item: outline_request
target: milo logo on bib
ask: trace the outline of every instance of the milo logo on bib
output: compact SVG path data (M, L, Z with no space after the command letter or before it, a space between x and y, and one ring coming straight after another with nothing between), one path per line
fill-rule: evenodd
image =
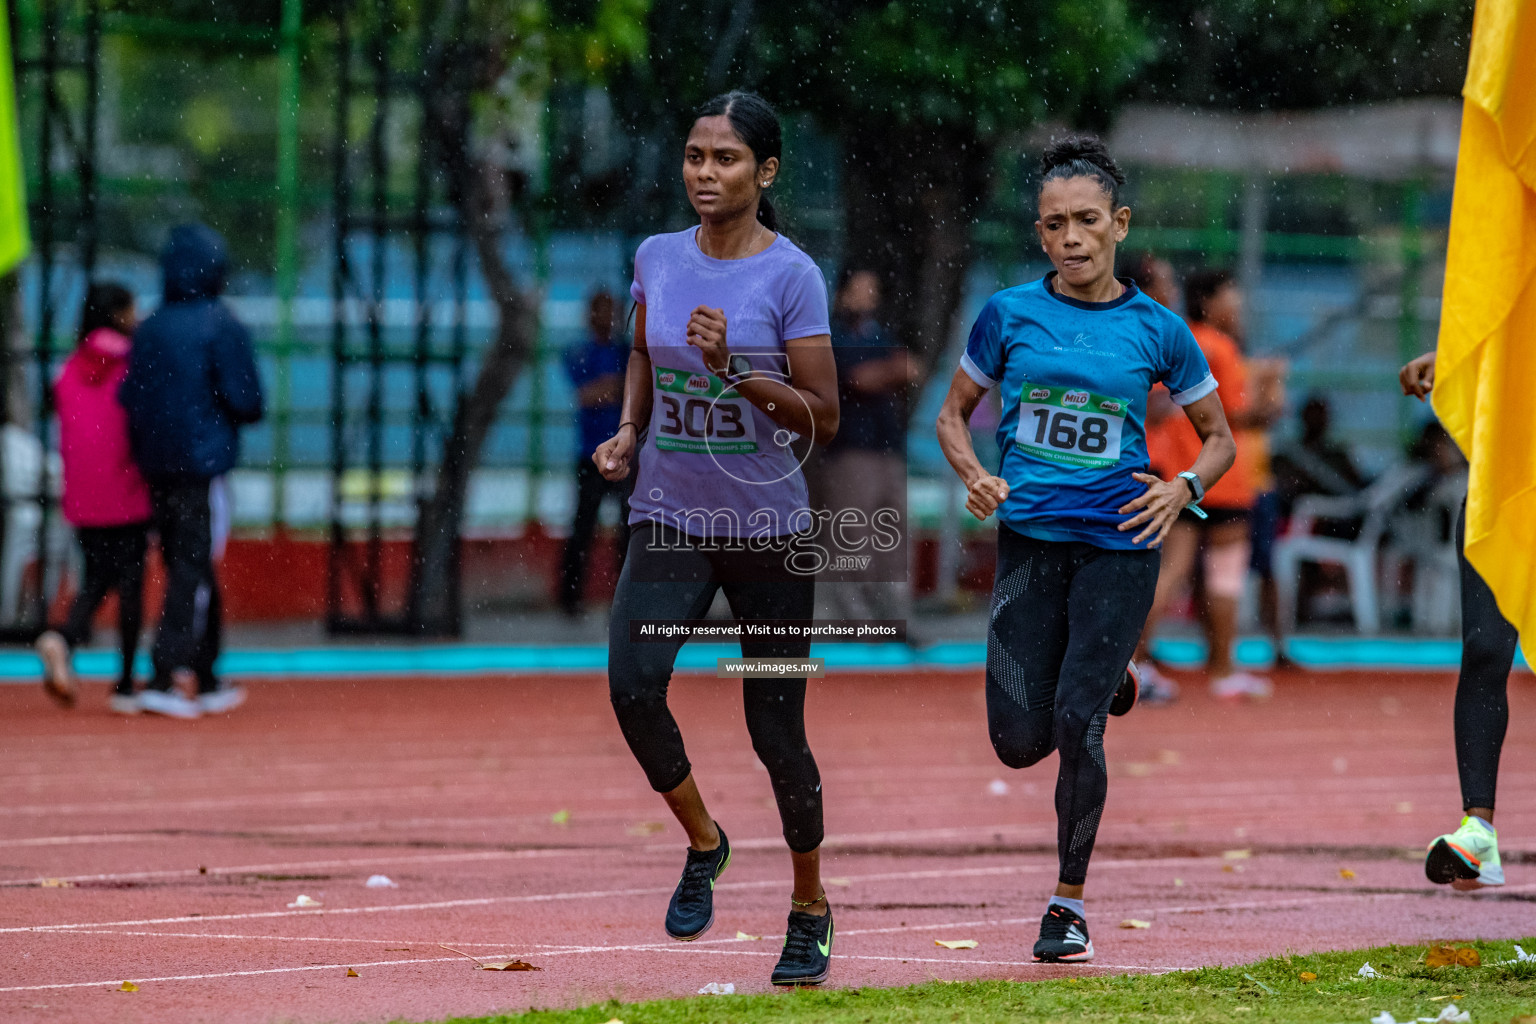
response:
M1014 444L1024 454L1061 465L1083 468L1107 468L1116 465L1120 459L1122 433L1129 401L1093 393L1085 389L1056 387L1025 382L1021 387L1018 425Z
M755 425L750 404L713 375L662 367L654 367L654 409L651 424L656 447L660 451L708 454L753 454L759 450L755 440Z

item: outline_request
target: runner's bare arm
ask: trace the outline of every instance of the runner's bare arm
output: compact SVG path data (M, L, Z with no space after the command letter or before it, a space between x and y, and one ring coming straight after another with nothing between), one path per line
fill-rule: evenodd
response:
M986 391L962 370L957 369L939 414L936 426L937 436L945 456L968 490L966 508L979 520L986 520L1010 494L1008 484L1001 478L988 473L976 457L968 424L970 418Z
M1148 473L1134 473L1133 478L1147 487L1143 494L1119 509L1120 514L1138 513L1118 526L1121 532L1144 527L1132 540L1138 544L1146 539L1148 547L1159 547L1176 520L1179 513L1193 498L1191 485L1181 477L1166 481ZM1198 476L1207 490L1229 470L1235 460L1236 446L1218 395L1213 392L1183 408L1203 443L1201 451L1190 470Z
M614 437L598 446L591 458L602 476L609 481L621 480L628 476L641 431L649 423L652 400L652 371L646 343L646 309L644 305L637 305L634 342L626 370L620 426Z

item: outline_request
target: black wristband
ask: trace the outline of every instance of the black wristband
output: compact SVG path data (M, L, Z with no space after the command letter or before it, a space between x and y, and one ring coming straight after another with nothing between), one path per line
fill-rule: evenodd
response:
M632 427L636 430L637 438L641 430L639 424L633 421L624 421L619 424L618 430L622 430L623 427L628 426Z

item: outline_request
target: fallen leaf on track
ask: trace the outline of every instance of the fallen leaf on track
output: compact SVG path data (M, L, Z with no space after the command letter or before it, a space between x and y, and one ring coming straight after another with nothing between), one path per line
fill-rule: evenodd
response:
M698 989L697 994L704 995L735 995L735 989L734 983L721 983L711 982Z
M851 884L851 880L843 877L830 877L824 879L824 884L840 887L849 887Z
M1314 972L1304 971L1299 974L1300 980L1304 982L1311 982L1317 980L1317 976Z
M752 935L739 930L736 934L736 939L744 941L760 941L763 937L760 935Z
M136 984L130 981L124 980L118 990L118 991L129 992L138 992L140 987Z
M354 969L349 967L346 972L345 977L359 977L360 975Z
M556 825L565 825L569 823L571 816L571 812L567 809L561 809L551 814L550 821Z
M70 888L74 887L74 883L67 880L56 878L45 878L39 883L41 888Z
M543 969L520 959L492 961L483 961L476 957L463 951L439 942L439 947L458 954L472 961L478 969L496 971L539 971Z
M1339 878L1346 880L1351 880L1356 878L1356 873L1352 870L1348 868L1339 868Z
M322 906L322 902L307 895L302 894L297 897L295 901L286 905L290 908L303 908L318 907Z
M1125 919L1120 922L1119 927L1123 929L1134 929L1139 930L1150 929L1152 926L1151 922L1138 919Z
M626 834L634 836L646 836L658 834L665 831L665 823L653 821L643 821L630 826L626 830Z
M1222 859L1230 861L1245 860L1251 858L1252 854L1251 848L1225 850L1222 854Z
M978 947L979 943L975 939L955 940L942 940L936 939L935 944L942 947L953 950L962 949L974 949Z

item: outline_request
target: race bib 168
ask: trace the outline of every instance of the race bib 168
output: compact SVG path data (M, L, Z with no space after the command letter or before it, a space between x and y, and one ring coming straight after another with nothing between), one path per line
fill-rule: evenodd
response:
M1084 389L1049 386L1025 382L1021 388L1018 426L1015 437L1016 447L1025 454L1059 464L1082 468L1107 468L1116 465L1120 460L1122 431L1130 404L1127 400L1095 394Z

